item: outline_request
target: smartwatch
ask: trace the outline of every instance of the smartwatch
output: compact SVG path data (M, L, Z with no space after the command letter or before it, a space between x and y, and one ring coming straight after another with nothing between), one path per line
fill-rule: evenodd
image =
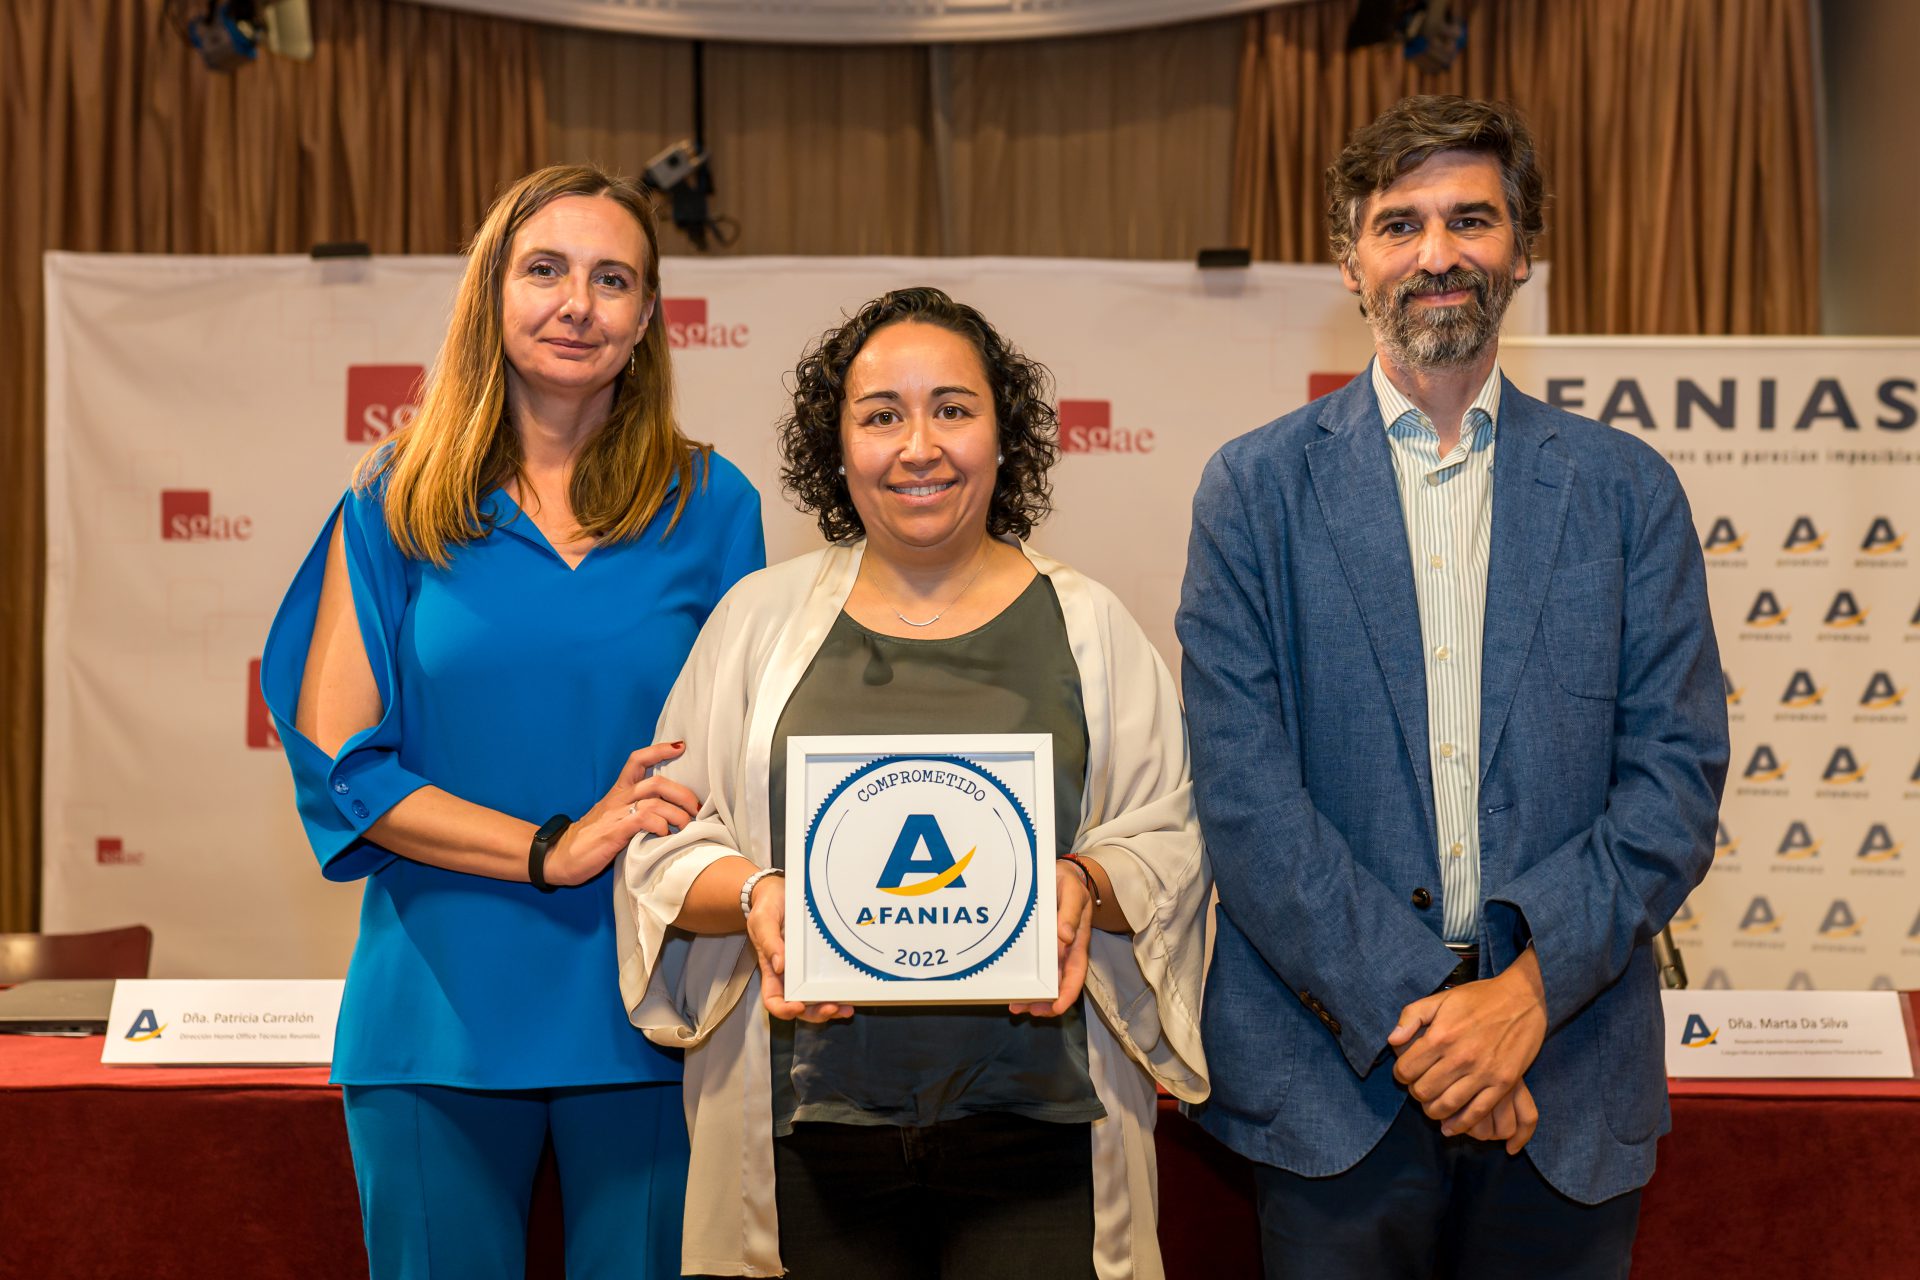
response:
M565 814L555 814L539 827L531 841L528 858L528 880L541 893L553 893L557 887L548 883L544 875L544 862L553 845L570 826L573 820Z

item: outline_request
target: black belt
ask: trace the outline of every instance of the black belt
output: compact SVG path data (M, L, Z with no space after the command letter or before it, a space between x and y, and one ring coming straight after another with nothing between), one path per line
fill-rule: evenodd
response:
M1440 985L1438 990L1445 990L1477 980L1479 976L1479 949L1477 945L1448 944L1448 949L1458 958L1454 968Z

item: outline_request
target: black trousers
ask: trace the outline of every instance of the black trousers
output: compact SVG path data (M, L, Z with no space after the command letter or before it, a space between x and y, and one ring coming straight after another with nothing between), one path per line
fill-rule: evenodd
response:
M1093 1202L1090 1125L1056 1124L1005 1114L984 1114L924 1127L797 1123L791 1136L775 1140L775 1167L781 1256L791 1280L1076 1280L1092 1276Z
M1628 1277L1640 1197L1637 1190L1592 1206L1574 1201L1548 1185L1525 1153L1509 1157L1501 1144L1441 1135L1439 1126L1409 1102L1374 1149L1347 1173L1311 1179L1269 1166L1255 1165L1265 1280L1617 1280Z

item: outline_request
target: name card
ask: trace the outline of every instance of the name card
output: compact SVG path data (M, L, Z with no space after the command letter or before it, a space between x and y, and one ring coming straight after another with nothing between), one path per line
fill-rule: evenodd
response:
M331 1061L336 1023L344 986L343 980L222 980L144 979L119 981L115 986L101 1061L107 1065L328 1065Z
M895 1004L986 1003L1053 999L1058 993L1051 736L1045 734L796 737L789 740L786 830L786 995L792 1000Z
M1677 1078L1793 1078L1814 1079L1913 1078L1914 1065L1901 994L1892 992L1828 991L1664 990L1667 1074Z

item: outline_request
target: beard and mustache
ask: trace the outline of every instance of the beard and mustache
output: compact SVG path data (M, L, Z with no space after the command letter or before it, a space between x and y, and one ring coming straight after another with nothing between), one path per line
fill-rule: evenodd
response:
M1363 309L1378 342L1396 362L1413 369L1437 371L1471 364L1497 339L1504 314L1518 284L1511 268L1490 272L1462 266L1437 274L1420 271L1397 281L1362 282ZM1466 302L1436 309L1415 304L1415 297L1464 290L1470 294Z

